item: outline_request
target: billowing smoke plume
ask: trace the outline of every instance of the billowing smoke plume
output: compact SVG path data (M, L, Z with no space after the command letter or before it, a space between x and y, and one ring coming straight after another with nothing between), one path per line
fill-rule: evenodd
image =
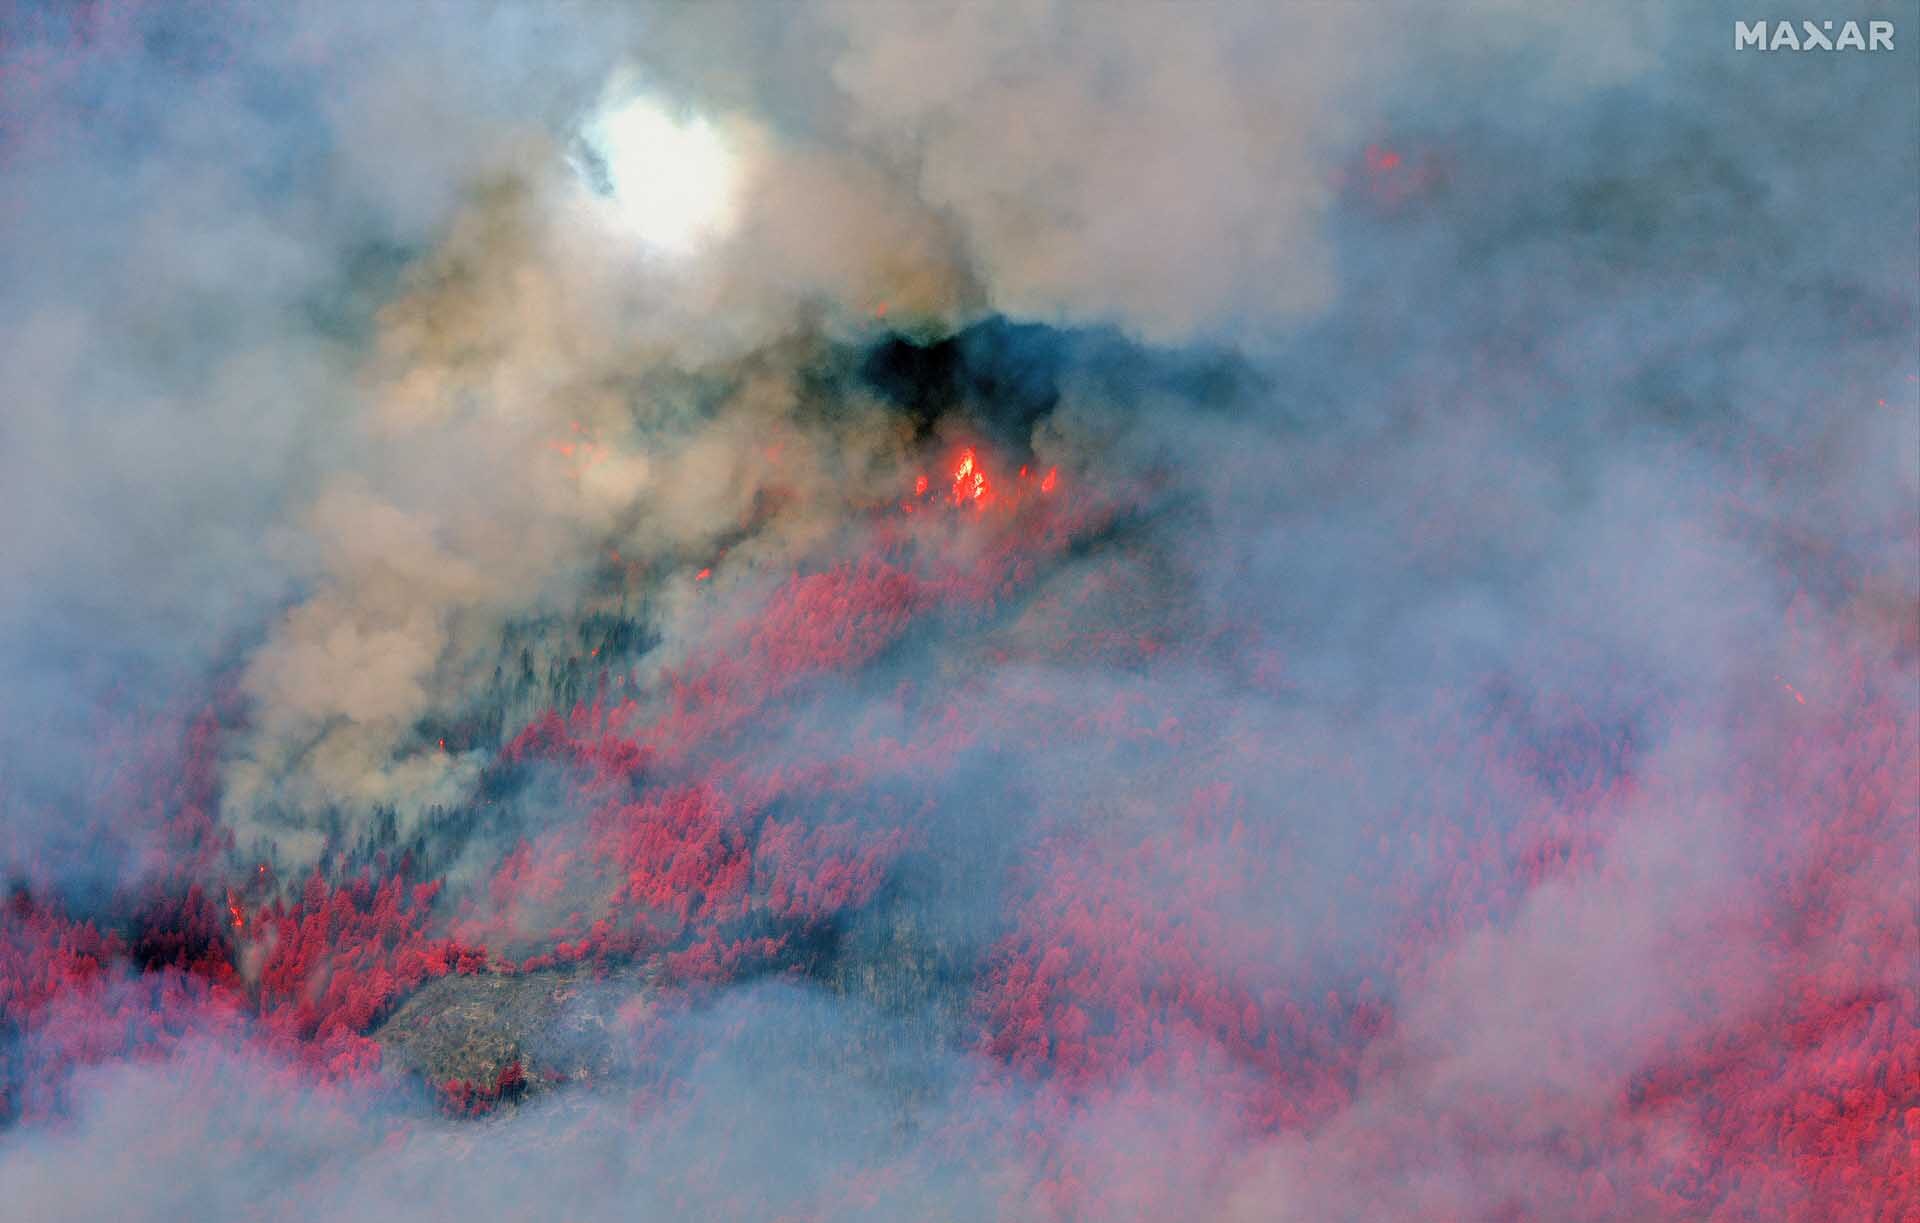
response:
M14 526L0 560L0 1119L0 1191L41 1218L227 1215L951 1218L1897 1218L1920 1128L1920 139L1912 5L1859 6L1900 31L1895 53L1735 52L1727 15L1638 7L1558 9L1475 5L1153 4L138 6L8 10L1 75L0 512Z

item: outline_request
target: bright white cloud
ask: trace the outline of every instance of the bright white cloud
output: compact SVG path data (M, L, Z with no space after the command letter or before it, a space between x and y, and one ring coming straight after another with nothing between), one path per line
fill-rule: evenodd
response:
M716 126L699 117L677 118L651 99L635 96L601 111L585 125L582 135L592 171L609 198L621 225L652 247L682 254L729 231L735 220L739 162Z

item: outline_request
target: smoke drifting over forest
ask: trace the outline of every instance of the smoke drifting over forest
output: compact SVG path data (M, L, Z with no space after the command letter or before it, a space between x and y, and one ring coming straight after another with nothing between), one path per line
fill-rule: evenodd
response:
M1866 3L1835 16L1895 23L1893 53L1737 53L1726 13L1686 5L1352 4L21 4L0 7L0 1000L0 1196L20 1218L1549 1219L1907 1219L1920 1186L1920 489L1920 8Z

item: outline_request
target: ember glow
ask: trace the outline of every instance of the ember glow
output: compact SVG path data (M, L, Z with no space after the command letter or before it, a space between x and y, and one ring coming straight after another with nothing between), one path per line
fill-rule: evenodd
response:
M1331 4L685 5L212 4L26 15L0 41L1 283L0 628L0 1214L8 1218L1077 1220L1909 1220L1920 1194L1920 141L1910 57L1735 55L1705 7Z

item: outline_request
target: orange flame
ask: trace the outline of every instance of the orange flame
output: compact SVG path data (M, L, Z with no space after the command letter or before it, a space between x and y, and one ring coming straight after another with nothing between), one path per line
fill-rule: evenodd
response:
M967 447L959 452L951 477L951 488L946 500L956 507L970 506L981 511L996 498L996 488L975 448ZM906 514L913 514L916 508L915 498L924 496L930 488L928 475L919 474L914 477L913 496L899 501L899 509ZM1038 474L1034 468L1024 465L1018 468L1014 485L1016 502L1026 494L1026 484ZM1052 494L1058 485L1058 467L1048 468L1039 482L1039 491L1044 494Z
M978 464L973 450L969 448L962 451L959 464L954 473L952 498L955 505L963 505L970 501L983 508L990 491L986 476Z

